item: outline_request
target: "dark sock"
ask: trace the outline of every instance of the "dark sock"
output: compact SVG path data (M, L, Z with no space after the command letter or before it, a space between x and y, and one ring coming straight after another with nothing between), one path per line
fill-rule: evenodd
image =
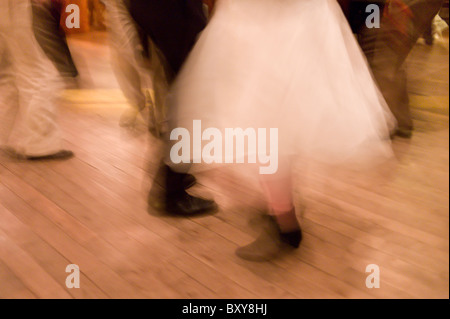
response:
M294 209L290 211L285 213L274 215L274 217L282 233L286 233L298 230L300 227Z
M279 229L280 233L281 239L293 247L298 248L300 243L302 239L302 234L301 229L295 214L295 210L293 209L286 213L276 215L272 217L276 223Z

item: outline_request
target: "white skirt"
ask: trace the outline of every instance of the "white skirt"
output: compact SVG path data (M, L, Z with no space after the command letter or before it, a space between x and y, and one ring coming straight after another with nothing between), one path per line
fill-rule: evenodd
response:
M171 104L174 109L172 120L177 127L187 129L191 139L189 156L193 162L232 162L230 156L236 160L240 152L228 153L225 143L226 129L240 128L247 133L256 132L256 147L251 138L246 143L245 154L268 152L270 128L277 130L277 151L279 156L297 155L328 163L357 162L383 159L392 156L389 134L395 126L395 121L374 81L364 56L336 0L219 0L214 15L195 46L174 85ZM217 148L222 143L223 148L218 152L201 152L191 148L204 146L212 141L211 136L215 136ZM201 141L195 131L200 123L202 132L209 128L223 135L209 134ZM260 128L266 128L267 148L258 146ZM182 136L174 132L172 139L176 140Z

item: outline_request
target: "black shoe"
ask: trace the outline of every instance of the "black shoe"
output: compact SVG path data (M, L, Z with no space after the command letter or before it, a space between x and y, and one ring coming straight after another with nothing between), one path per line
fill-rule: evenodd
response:
M298 230L286 233L284 233L280 232L280 236L282 241L287 244L293 247L294 248L298 248L302 239L302 233L301 229L298 229Z
M42 156L26 156L26 159L29 160L37 161L42 160L65 160L74 157L74 153L72 151L66 150L62 150L56 153Z
M411 128L397 128L397 130L395 132L395 136L401 137L402 138L406 138L408 139L412 137L413 133L413 129Z
M195 177L191 174L185 173L178 173L174 171L167 165L163 164L159 169L154 179L154 181L158 184L163 188L172 187L170 188L178 187L180 191L184 189L184 190L189 188L195 185L197 181Z
M191 216L210 213L217 211L217 205L214 201L196 197L189 195L185 190L196 183L196 179L193 175L185 173L179 173L174 171L168 166L163 164L156 175L153 186L149 194L149 205L155 209L160 211L164 211L169 214L180 216Z
M176 193L167 193L165 200L165 211L171 215L184 216L193 216L197 215L208 214L216 212L218 208L217 204L212 200L205 199L193 196L184 191Z
M51 154L44 155L38 156L33 156L27 155L17 152L14 148L10 147L3 147L2 150L6 155L12 158L19 160L41 161L50 160L65 160L74 157L74 153L72 151L66 150L61 150L55 153Z
M293 247L294 248L298 248L302 239L302 233L301 228L297 221L296 222L295 230L288 232L283 232L277 222L275 217L273 216L269 216L270 221L276 228L280 237L281 241ZM293 213L295 217L295 212L293 212Z
M188 189L196 184L197 181L194 175L186 173L178 173L182 175L182 178L181 178L184 189Z

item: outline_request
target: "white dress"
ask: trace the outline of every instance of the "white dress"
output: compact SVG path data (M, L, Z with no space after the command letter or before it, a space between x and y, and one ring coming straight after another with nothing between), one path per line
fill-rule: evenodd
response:
M283 156L294 154L329 163L385 158L392 155L389 135L396 123L373 79L367 63L336 0L219 0L215 12L184 66L173 88L174 123L177 127L186 128L192 133L194 120L201 120L202 130L213 127L222 131L226 128L268 128L278 128L278 155ZM190 154L194 161L199 152Z

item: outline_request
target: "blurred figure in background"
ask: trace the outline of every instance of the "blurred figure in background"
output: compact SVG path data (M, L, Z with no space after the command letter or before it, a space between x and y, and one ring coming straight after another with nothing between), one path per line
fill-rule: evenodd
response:
M31 4L29 0L0 0L0 84L1 144L7 143L12 147L7 149L15 156L26 159L63 159L73 157L73 152L62 149L62 139L60 130L56 122L56 95L61 88L61 84L56 68L47 58L37 42L33 30Z
M74 62L68 46L65 33L60 24L62 12L64 5L64 0L31 0L32 4L33 20L33 28L36 39L44 52L54 64L62 77L69 86L77 86L78 71Z
M209 19L211 15L214 8L214 7L216 0L203 0L203 4L204 4L206 10L206 14Z
M130 108L122 114L119 124L124 127L134 127L138 114L142 114L145 121L149 121L149 129L158 136L164 124L165 113L164 106L168 88L164 67L161 55L151 40L139 32L137 25L131 17L129 11L129 0L106 0L105 2L107 13L109 37L110 37L112 60L112 66L120 87L128 101ZM147 88L153 88L153 99Z
M89 0L88 2L89 16L90 25L91 25L93 29L101 30L105 30L106 28L104 18L105 7L104 2L106 1L100 0Z
M398 123L395 135L407 138L412 137L413 126L407 89L407 77L405 67L405 61L417 41L426 31L430 32L431 25L433 20L441 8L443 0L390 0L386 2L380 28L371 28L362 27L359 31L360 44L367 58L377 82L388 104Z
M433 21L430 21L429 25L427 25L422 36L424 39L426 44L428 45L432 45L434 41L434 34Z

